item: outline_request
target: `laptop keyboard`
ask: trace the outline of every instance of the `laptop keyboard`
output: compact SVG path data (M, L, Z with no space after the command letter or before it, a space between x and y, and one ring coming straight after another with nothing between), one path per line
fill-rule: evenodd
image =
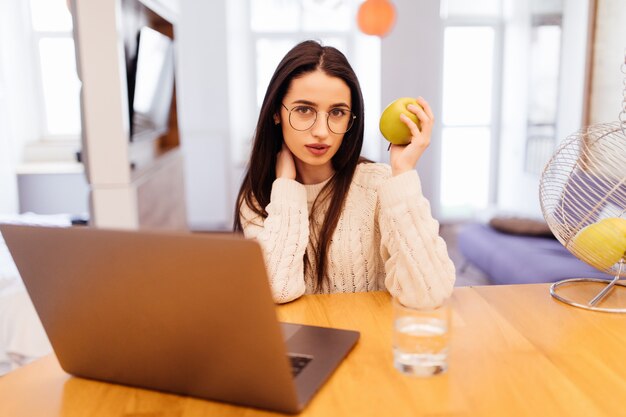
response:
M313 358L310 356L302 356L289 354L288 356L290 360L292 373L293 377L297 376L306 366Z

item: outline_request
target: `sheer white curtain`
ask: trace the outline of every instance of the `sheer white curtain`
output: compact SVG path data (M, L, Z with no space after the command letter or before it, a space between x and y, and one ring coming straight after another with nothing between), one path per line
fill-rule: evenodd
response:
M14 154L12 144L9 139L10 135L8 111L8 106L6 94L6 84L1 71L0 73L0 213L11 214L17 212L17 192L15 170L12 155Z
M0 213L10 214L18 212L16 169L21 159L23 144L38 137L39 117L36 110L36 94L33 88L33 76L34 66L32 60L32 47L29 37L28 15L27 11L28 3L20 0L1 0L0 5Z
M13 144L11 140L11 119L9 114L8 79L8 67L11 61L9 54L8 40L11 39L11 34L12 30L9 16L15 15L11 10L15 8L15 2L1 2L0 5L0 213L17 213L17 192L15 171L14 150Z

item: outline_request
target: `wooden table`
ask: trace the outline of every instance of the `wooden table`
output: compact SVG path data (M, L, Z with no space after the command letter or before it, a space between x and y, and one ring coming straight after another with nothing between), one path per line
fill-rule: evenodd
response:
M303 416L408 416L446 417L507 416L626 416L626 316L586 311L565 305L549 297L548 284L457 288L452 296L453 324L449 372L426 379L417 379L401 375L392 366L391 339L391 308L388 293L371 293L306 296L295 302L277 308L281 320L360 330L361 338L355 349L303 412ZM49 356L0 379L0 417L104 416L149 417L249 416L274 415L268 412L70 377L61 370L54 356Z

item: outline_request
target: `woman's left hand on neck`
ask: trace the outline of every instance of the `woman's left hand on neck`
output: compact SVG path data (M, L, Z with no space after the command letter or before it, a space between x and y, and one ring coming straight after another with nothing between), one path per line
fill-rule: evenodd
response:
M278 152L276 166L276 178L282 178L296 180L296 168L293 155L284 142L283 142L281 151Z

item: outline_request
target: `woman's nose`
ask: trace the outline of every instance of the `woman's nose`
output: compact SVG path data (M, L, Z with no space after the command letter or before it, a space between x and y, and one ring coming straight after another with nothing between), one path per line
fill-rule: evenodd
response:
M328 135L329 131L327 120L328 114L324 112L318 112L316 120L312 128L312 132L314 136L319 137L324 137Z

